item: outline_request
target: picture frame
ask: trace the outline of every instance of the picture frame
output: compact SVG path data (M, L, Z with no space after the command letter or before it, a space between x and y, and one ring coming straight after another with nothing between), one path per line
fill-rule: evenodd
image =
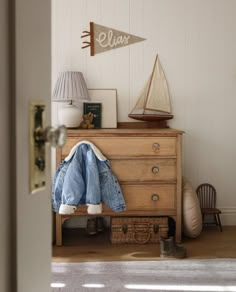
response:
M115 89L88 89L89 95L91 99L91 102L96 103L101 103L102 105L101 124L101 128L117 128L117 90Z

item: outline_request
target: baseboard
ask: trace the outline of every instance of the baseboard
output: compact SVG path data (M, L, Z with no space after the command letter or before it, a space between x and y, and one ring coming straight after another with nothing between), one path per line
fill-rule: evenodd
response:
M222 212L221 217L222 225L226 226L229 225L229 226L232 225L236 225L236 207L223 207L219 208L221 211Z

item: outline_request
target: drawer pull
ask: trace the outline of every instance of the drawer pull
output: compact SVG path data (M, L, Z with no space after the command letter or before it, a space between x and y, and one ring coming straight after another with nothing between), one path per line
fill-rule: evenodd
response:
M152 148L154 152L157 152L160 148L160 144L158 143L153 143Z
M157 194L153 194L151 198L152 198L152 201L158 201L159 199L159 195Z
M157 174L159 172L159 168L157 166L153 166L155 167L152 167L152 172L153 174Z

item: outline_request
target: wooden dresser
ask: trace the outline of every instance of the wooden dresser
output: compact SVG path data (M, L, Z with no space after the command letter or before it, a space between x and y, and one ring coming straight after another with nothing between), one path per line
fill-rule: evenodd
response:
M169 216L175 219L176 225L176 242L181 242L182 196L182 137L183 131L172 129L117 129L102 129L84 130L80 129L68 130L68 135L66 145L61 149L57 150L57 163L61 162L68 154L73 146L80 141L85 140L89 141L95 144L110 161L113 173L117 176L123 192L127 210L122 212L117 213L103 205L103 216ZM62 215L56 214L56 245L62 245L62 223L73 216L88 216L86 206L80 206L73 215Z

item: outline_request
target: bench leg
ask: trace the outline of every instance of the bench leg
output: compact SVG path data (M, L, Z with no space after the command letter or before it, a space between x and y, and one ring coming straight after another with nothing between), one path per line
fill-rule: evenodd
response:
M60 214L56 213L56 246L61 246L62 244L62 216Z

